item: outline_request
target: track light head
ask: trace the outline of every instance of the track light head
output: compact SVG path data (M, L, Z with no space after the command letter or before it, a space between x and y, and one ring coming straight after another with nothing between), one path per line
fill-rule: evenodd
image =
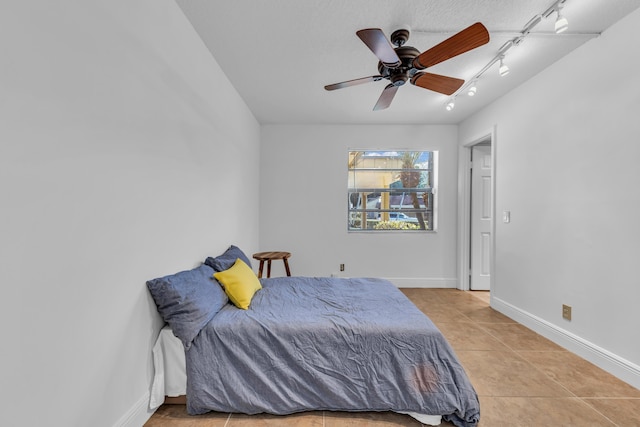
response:
M455 103L454 99L451 99L446 105L446 110L449 111L453 110L455 107Z
M554 10L557 14L557 18L555 22L554 29L557 34L560 34L568 29L568 21L561 13L561 11L564 6L564 1L558 1L553 7L552 14Z
M472 82L471 85L468 90L467 95L469 96L473 96L476 94L477 90L476 83L474 82Z
M555 31L558 35L559 34L567 30L568 28L568 21L560 12L560 10L558 10L558 14L557 18L555 22Z
M503 57L501 57L500 60L499 75L502 77L506 76L510 71L508 66L504 64Z

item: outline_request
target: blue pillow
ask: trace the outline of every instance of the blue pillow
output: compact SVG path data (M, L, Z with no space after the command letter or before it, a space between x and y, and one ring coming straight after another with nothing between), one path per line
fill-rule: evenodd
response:
M172 329L174 334L182 341L185 349L189 349L193 340L207 323L228 303L228 298L218 281L212 277L214 270L205 264L192 270L184 271L171 275L147 281L147 286L157 306L159 313Z
M250 267L252 267L251 262L247 256L237 246L231 245L223 254L215 258L209 257L205 260L205 264L213 268L217 272L221 272L227 270L232 267L237 259L240 259L246 263Z

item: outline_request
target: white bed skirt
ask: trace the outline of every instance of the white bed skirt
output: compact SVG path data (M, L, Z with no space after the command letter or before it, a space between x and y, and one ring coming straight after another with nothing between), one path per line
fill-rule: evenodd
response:
M170 327L166 326L160 331L159 336L153 348L153 359L155 372L152 385L149 407L152 411L164 402L165 396L175 397L186 395L186 365L184 349L182 342L174 335Z

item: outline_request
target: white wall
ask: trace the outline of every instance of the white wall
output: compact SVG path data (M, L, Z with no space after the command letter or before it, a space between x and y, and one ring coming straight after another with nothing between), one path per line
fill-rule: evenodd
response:
M490 106L460 125L460 143L471 141L495 124L497 128L496 210L499 219L503 210L511 210L511 224L498 222L496 232L496 271L493 292L495 306L527 323L640 388L640 342L638 338L640 290L637 267L640 256L640 166L640 119L640 55L640 40L637 36L640 14L639 9L605 32ZM570 323L561 318L561 304L573 306L573 319Z
M456 286L457 126L383 126L361 125L346 126L300 125L263 125L262 130L260 210L260 246L262 250L286 250L292 252L290 263L293 275L325 276L337 271L340 263L345 263L344 276L360 276L385 277L402 286ZM399 233L347 233L347 166L349 149L394 149L439 150L438 229L437 233L418 233L410 235ZM280 262L274 262L272 274L283 274L283 269Z
M99 2L41 0L25 2L3 2L0 6L0 263L2 342L0 360L0 426L91 426L140 425L145 419L152 371L151 348L161 323L144 281L192 267L234 243L250 253L258 248L258 196L259 126L173 0L150 0Z

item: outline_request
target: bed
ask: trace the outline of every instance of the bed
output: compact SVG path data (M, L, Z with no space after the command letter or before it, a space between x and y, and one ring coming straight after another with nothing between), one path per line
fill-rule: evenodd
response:
M259 280L260 287L254 293L246 310L226 301L215 304L213 312L199 317L187 335L182 324L166 312L167 303L150 287L159 310L171 328L163 330L154 350L156 372L150 406L160 405L163 394L174 395L186 392L188 413L195 415L213 411L251 414L266 413L282 415L311 410L346 411L392 411L409 414L423 423L437 425L442 418L460 427L475 427L479 420L478 396L453 351L439 330L389 281L371 278L334 278L282 277ZM195 273L207 293L222 288L211 275L216 270L206 264L187 273ZM181 305L174 302L171 307L193 319L193 310L175 309ZM193 288L195 279L183 288Z

